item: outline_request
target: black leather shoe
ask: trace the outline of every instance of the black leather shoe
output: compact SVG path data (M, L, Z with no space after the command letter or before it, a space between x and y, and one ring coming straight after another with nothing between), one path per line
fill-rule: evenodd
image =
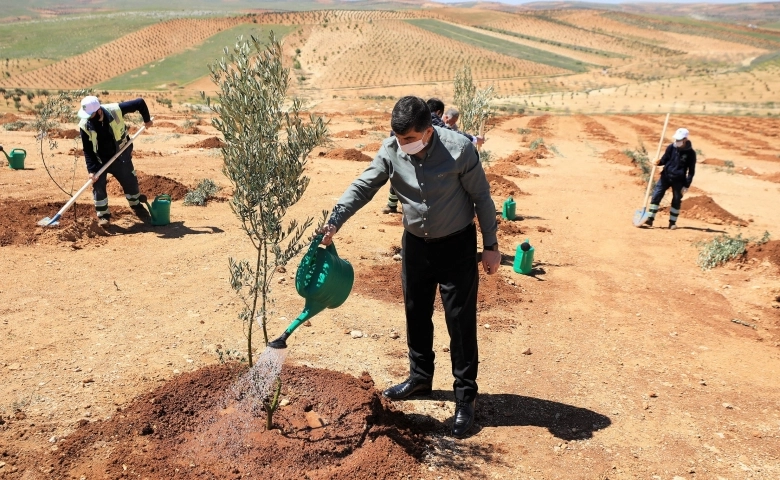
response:
M462 400L456 400L456 407L452 432L453 436L460 438L464 437L474 424L475 412L475 399L470 402Z
M383 393L384 397L394 400L404 399L413 395L430 395L432 391L432 386L430 382L415 380L409 378L403 382L387 389Z

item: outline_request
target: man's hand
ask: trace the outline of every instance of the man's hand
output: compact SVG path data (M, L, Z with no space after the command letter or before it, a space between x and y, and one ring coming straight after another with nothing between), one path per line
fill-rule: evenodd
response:
M500 251L487 250L483 250L482 255L482 265L485 272L489 275L497 273L499 265L501 260L501 256Z
M681 196L684 196L687 192L689 188L687 187L683 187L681 190Z
M657 158L659 159L655 160L654 164L657 166L659 166L661 162L661 158Z
M145 127L148 128L152 127L153 123L153 119L150 119L150 121L144 123Z
M95 183L98 179L99 178L96 173L90 173L89 175L89 179L93 182L91 183Z
M331 244L333 237L336 233L338 231L337 227L329 223L327 223L317 232L323 235L323 238L321 242L322 245L327 246Z
M480 135L476 135L478 136L475 136L477 146L482 146L480 145L484 144L485 140L484 136Z

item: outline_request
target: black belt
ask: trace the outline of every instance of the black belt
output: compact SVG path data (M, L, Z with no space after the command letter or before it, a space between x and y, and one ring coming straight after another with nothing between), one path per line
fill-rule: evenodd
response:
M455 232L442 237L435 238L431 238L417 237L423 240L427 243L437 243L446 240L450 239L465 232L471 228L474 227L474 223L471 223L462 229Z

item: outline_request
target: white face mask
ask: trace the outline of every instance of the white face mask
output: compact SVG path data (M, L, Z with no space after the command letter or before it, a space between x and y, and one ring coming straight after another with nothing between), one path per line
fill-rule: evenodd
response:
M423 137L419 140L402 145L398 140L397 136L396 139L401 150L408 155L413 155L418 153L427 146L427 142L423 142L424 134Z
M680 148L684 145L685 141L684 139L682 140L678 140L674 142L674 146L678 148Z

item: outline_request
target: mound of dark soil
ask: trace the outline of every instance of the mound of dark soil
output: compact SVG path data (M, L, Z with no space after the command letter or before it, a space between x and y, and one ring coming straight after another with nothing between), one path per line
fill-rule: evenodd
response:
M369 156L356 149L347 149L337 148L326 152L320 152L318 156L324 156L325 158L336 159L341 159L355 161L361 161L368 162L372 161L372 157Z
M491 173L485 173L490 186L490 192L492 196L503 198L510 196L522 195L526 195L526 193L522 192L516 184L510 180L507 179L502 176Z
M216 137L211 137L200 141L186 146L185 148L222 148L226 145L220 138Z
M49 132L49 137L56 139L73 139L80 138L80 131L77 129L68 129L64 130L56 129Z
M763 261L768 261L778 267L780 267L780 240L772 240L760 245L751 244L746 247L745 259L749 260L754 258Z
M161 194L167 194L171 196L172 200L182 200L189 190L189 188L181 183L163 176L153 175L148 175L140 171L136 171L137 176L141 193L145 194L151 203L154 196ZM107 185L107 191L110 196L124 196L124 193L118 181L109 175Z
M363 129L353 130L336 132L332 137L337 138L356 138L367 135L369 133Z
M618 164L629 166L633 166L634 164L630 157L621 151L616 149L611 149L602 153L602 157L609 163L613 163Z
M172 478L191 479L214 478L252 478L363 479L421 477L420 461L426 444L423 435L410 431L405 415L394 411L381 397L367 372L358 378L332 371L299 366L285 366L282 372L282 398L289 401L273 415L275 430L265 431L265 412L252 414L230 407L237 401L226 393L247 368L234 364L211 366L176 377L153 392L142 395L111 419L84 424L59 444L59 450L42 464L55 464L49 478L103 477L108 478Z
M376 152L381 148L382 144L381 142L373 142L368 144L367 144L360 150L365 151L369 151Z
M21 120L21 117L18 116L12 113L0 113L0 124L4 124L11 123Z
M509 176L519 178L528 178L537 175L525 170L520 170L517 164L503 161L499 161L491 165L485 169L486 172L501 176Z
M712 198L706 195L684 198L681 207L681 216L685 218L690 218L704 221L708 223L717 224L729 224L741 226L747 226L747 222L730 213L717 204Z
M758 177L762 180L768 181L776 183L780 183L780 173L776 173L772 174L765 174Z
M155 127L168 128L178 128L178 125L172 122L165 121L161 121L159 122L154 122L153 126Z
M508 163L520 166L541 166L538 162L539 159L543 159L549 157L549 153L547 149L544 145L541 145L534 150L530 150L526 152L517 151L502 159L498 162L504 163Z
M200 129L195 126L187 127L186 128L182 126L177 126L174 130L176 133L190 135L194 135L203 134L204 132Z

